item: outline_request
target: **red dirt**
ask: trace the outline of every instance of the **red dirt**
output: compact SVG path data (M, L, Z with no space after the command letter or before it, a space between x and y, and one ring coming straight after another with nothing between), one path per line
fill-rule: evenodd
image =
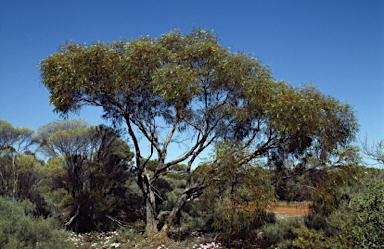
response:
M276 213L277 214L293 215L304 216L309 214L309 205L312 203L310 202L302 201L304 202L293 202L289 204L277 204L274 209L269 211ZM247 210L255 210L253 209L252 204L244 208ZM241 205L235 204L238 208L241 208ZM234 205L232 204L226 204L229 205Z
M281 213L287 215L298 215L303 216L308 215L309 211L309 209L308 205L297 205L294 204L290 205L277 205L277 207L276 208L272 210L272 212L277 213Z

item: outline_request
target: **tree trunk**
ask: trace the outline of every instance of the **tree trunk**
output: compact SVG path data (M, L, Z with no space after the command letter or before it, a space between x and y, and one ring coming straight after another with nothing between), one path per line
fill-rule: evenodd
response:
M146 221L145 236L148 237L152 237L158 233L156 215L156 210L155 197L154 192L150 189L149 185L147 188L148 192L147 190L148 195L146 199Z
M5 179L1 171L1 168L0 170L0 175L3 181L5 186L4 185L5 191L5 193L3 194L8 195L8 183Z
M164 241L168 239L168 234L173 220L177 213L180 212L181 209L187 201L187 195L185 192L180 198L178 203L172 210L166 221L161 230L160 233L159 237L160 241Z
M12 158L13 171L14 177L13 196L12 194L13 198L13 202L15 202L15 198L17 185L18 175L17 170L15 164L15 155L13 155Z

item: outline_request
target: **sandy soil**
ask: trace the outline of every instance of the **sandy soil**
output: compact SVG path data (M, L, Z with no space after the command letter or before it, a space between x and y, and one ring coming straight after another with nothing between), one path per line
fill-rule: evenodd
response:
M309 210L309 209L308 205L298 204L292 204L288 205L278 205L274 210L273 208L272 212L285 214L286 215L299 215L303 216L308 214Z

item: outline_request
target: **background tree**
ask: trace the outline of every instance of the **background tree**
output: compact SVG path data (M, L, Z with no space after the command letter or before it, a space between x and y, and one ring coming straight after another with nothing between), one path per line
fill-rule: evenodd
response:
M32 151L37 142L34 136L34 131L28 128L15 128L8 122L0 120L0 170L1 194L10 197L15 201L16 200L30 199L34 202L36 202L38 198L38 193L34 192L43 182L44 176L41 171L43 161L37 159Z
M56 156L45 165L50 175L50 185L59 195L59 207L65 210L63 219L67 219L66 226L72 225L77 231L85 231L95 229L100 230L109 228L112 222L118 222L118 216L123 206L127 205L125 181L128 179L130 162L133 156L128 146L120 137L121 131L102 126L97 127L89 126L83 121L63 121L49 124L39 129L38 134L41 140L41 148L46 154Z
M299 155L315 153L324 158L339 145L345 144L352 140L357 129L357 124L350 107L339 103L336 99L324 95L313 87L295 88L286 83L273 80L269 69L258 60L245 53L235 53L221 46L216 35L208 31L195 28L191 33L184 35L177 31L162 35L159 39L145 37L127 42L119 41L110 44L98 43L87 46L80 44L69 43L61 46L58 52L41 61L40 65L42 84L48 88L51 94L50 100L55 106L55 111L64 116L70 112L77 111L84 105L99 106L103 108L105 118L112 120L117 124L125 122L135 150L135 179L146 200L146 235L151 236L158 233L156 217L156 200L153 186L163 171L176 164L185 163L187 175L185 188L169 215L161 231L160 238L166 238L172 220L186 202L201 194L206 183L192 178L192 166L200 154L209 146L224 140L234 141L240 149L247 149L247 156L238 164L245 165L257 158L265 158L278 169L288 155ZM167 157L170 143L187 142L186 150L174 158ZM157 158L157 166L153 172L146 171L147 163L152 157ZM150 145L150 150L144 152L138 136L143 136ZM143 158L145 152L147 157Z
M28 128L22 127L24 128L17 128L13 127L10 123L2 120L0 120L0 149L3 151L7 149L12 149L19 153L24 153L31 154L32 145L36 144L37 141L34 138L34 131Z

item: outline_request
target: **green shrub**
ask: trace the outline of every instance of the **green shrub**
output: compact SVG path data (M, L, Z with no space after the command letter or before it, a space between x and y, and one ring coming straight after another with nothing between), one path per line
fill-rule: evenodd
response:
M262 238L259 242L260 248L277 248L281 249L286 248L330 248L339 249L350 248L349 244L346 237L344 227L345 229L344 223L340 225L339 222L344 222L345 217L340 217L340 213L335 213L324 220L329 223L326 227L330 231L325 231L321 229L315 229L308 226L303 217L291 218L287 218L283 220L278 220L277 222L264 225L261 229L262 233ZM335 234L328 234L331 230ZM338 224L333 224L334 221Z
M311 229L302 224L300 227L293 230L297 237L294 241L292 241L293 248L307 249L318 248L331 248L332 242L333 241L329 238L325 238L323 230L319 230ZM282 248L284 247L280 247L278 248Z
M126 243L130 241L140 241L144 239L143 233L139 233L137 229L132 228L128 227L119 227L115 232L116 237L115 240L121 242Z
M215 220L212 225L220 232L220 238L221 242L229 248L236 247L248 248L247 247L256 243L258 238L259 229L265 222L266 224L266 219L270 220L271 219L267 213L263 210L248 210L251 208L245 207L235 207L228 205L224 205L218 208L215 216ZM242 241L241 245L237 246L235 244L236 241Z
M58 223L52 218L45 219L41 218L36 218L30 215L26 215L24 208L17 203L3 197L0 197L0 248L8 248L12 249L19 248L71 248L71 244L65 241L68 239L69 235L66 231L61 231L57 229Z
M300 227L304 222L302 217L298 217L296 218L288 218L283 220L279 220L273 223L269 223L264 225L260 230L262 231L262 238L259 243L261 244L262 248L268 248L273 245L282 244L289 246L291 246L293 241L297 236L294 231L296 229Z
M384 248L384 182L381 180L373 180L365 189L361 194L359 194L352 198L350 205L352 214L350 219L349 230L349 238L352 244L356 248Z
M341 209L334 212L326 218L326 223L327 225L324 230L324 236L330 239L331 241L331 248L350 248L350 244L347 236L349 228L348 224L348 220L351 214L350 214L348 209L344 208Z

